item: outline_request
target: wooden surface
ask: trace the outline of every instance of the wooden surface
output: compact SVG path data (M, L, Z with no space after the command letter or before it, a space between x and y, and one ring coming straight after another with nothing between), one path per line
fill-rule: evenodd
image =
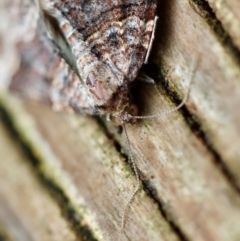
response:
M138 102L141 115L145 115L171 109L181 100L186 92L191 75L194 61L200 59L196 72L188 101L182 110L166 117L149 120L140 121L134 126L126 125L134 157L137 161L144 187L137 193L128 213L124 232L120 230L121 214L127 200L134 188L136 181L130 165L126 162L128 154L126 143L121 128L112 122L108 122L103 118L70 115L65 113L54 113L49 108L28 100L23 101L1 89L0 101L2 123L0 129L1 162L0 167L0 235L7 240L46 240L129 240L236 241L240 240L240 114L238 108L240 101L240 27L240 17L237 0L223 1L209 0L209 4L203 1L171 0L159 1L158 10L159 20L150 63L145 70L158 84L137 83L134 87L134 95ZM1 61L6 67L1 73L2 82L8 82L18 67L19 56L16 51L6 49L1 52ZM8 45L12 47L21 40L21 31L17 31L17 24L9 24L15 37ZM18 230L25 239L17 237L13 230ZM1 45L8 46L7 41L3 40ZM28 0L18 1L19 6ZM3 61L6 55L10 61ZM5 27L1 26L1 36Z
M12 239L9 240L24 240L28 241L33 240L67 240L71 241L75 240L75 237L71 230L69 230L67 222L61 216L61 211L54 201L50 197L36 179L26 157L24 156L22 152L6 132L1 123L0 128L0 151L1 155L0 170L0 180L1 184L0 189L0 220L1 232L5 231Z

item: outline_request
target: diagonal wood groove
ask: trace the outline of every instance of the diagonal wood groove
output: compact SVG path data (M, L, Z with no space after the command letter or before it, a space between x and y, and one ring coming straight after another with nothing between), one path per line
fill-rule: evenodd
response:
M0 118L1 122L5 125L8 132L11 137L21 149L23 153L31 163L30 163L37 178L46 189L52 197L58 204L62 211L62 214L69 223L72 229L75 233L77 237L83 237L89 241L97 241L89 227L84 224L81 224L81 218L74 208L67 196L65 195L64 190L51 180L44 172L40 167L42 161L36 156L34 152L25 140L21 136L11 119L11 115L9 115L7 110L0 104Z

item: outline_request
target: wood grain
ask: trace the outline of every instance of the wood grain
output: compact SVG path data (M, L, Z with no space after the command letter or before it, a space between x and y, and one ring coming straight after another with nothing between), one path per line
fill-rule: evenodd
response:
M187 107L198 123L205 136L210 147L218 153L219 161L224 163L231 172L238 188L240 184L239 169L239 162L240 158L239 153L240 141L239 137L240 131L240 114L237 110L240 100L240 73L239 62L235 56L239 55L239 51L235 49L232 51L227 44L223 43L217 34L199 14L194 11L187 1L172 1L162 7L162 24L167 25L167 29L160 34L161 22L157 31L159 37L155 47L159 50L154 53L154 62L160 65L164 65L165 71L170 69L169 80L169 85L182 96L187 87L191 70L191 65L194 60L199 57L201 59L194 77L194 82Z
M61 240L72 241L77 238L69 228L68 223L61 216L61 211L54 201L51 198L35 177L26 157L6 132L1 123L0 128L0 151L1 155L0 170L0 180L1 184L0 189L0 221L1 231L5 230L13 240L35 241L40 240Z
M240 5L239 1L235 0L222 1L216 0L208 0L208 2L212 9L215 13L218 20L220 20L226 32L231 36L232 40L237 47L239 50L240 48L240 31L239 33L240 25L240 16L239 11Z

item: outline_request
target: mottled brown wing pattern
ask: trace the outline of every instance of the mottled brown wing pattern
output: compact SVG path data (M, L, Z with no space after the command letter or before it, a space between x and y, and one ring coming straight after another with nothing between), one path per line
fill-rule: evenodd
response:
M61 11L64 16L68 19L71 24L81 35L86 44L97 57L103 61L109 63L108 57L110 58L117 70L124 74L127 81L133 81L136 77L139 69L143 63L148 47L152 31L156 5L156 1L136 0L125 1L127 0L109 1L96 0L72 1L59 1L53 5Z
M131 99L129 95L129 88L130 84L136 77L140 68L144 62L145 57L149 46L151 36L153 29L156 6L156 0L100 1L102 0L76 1L43 0L45 9L50 14L56 18L65 37L70 46L73 55L76 61L76 65L84 87L92 96L93 100L98 108L103 111L118 116L125 111L131 104Z
M69 112L83 114L97 115L101 114L93 101L91 97L79 80L79 78L69 67L67 63L62 59L55 74L50 90L50 94L54 109L59 111L66 110Z
M85 90L81 84L79 78L69 66L64 59L60 57L60 52L53 43L46 35L43 23L40 18L37 26L34 38L29 42L23 42L18 45L18 49L21 57L20 69L14 75L9 88L13 91L17 92L26 97L52 105L53 109L77 113L98 114L98 112L94 104L90 95Z

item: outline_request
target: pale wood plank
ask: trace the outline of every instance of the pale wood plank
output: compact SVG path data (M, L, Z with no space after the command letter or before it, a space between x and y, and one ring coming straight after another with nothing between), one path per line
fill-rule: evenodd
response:
M198 123L200 128L204 133L207 143L217 152L221 162L225 165L230 172L239 190L240 184L240 174L238 170L240 169L240 156L239 152L240 146L240 112L237 110L240 102L240 69L238 61L235 57L235 53L226 46L203 18L191 6L188 1L169 1L160 3L159 10L159 16L161 16L157 30L157 35L155 45L155 50L152 55L153 60L163 71L168 72L169 86L181 96L186 92L191 72L191 67L194 60L199 57L200 61L196 72L187 107Z
M1 155L0 168L0 220L1 228L15 240L34 241L41 240L58 241L62 240L71 241L76 240L75 234L70 230L67 222L63 219L60 209L45 190L39 183L26 159L27 159L13 142L1 123L0 126L0 151Z
M85 117L64 115L57 114L48 109L38 105L28 103L25 110L20 104L8 98L3 101L10 112L15 125L25 141L37 156L41 163L39 171L61 189L68 199L74 210L81 218L81 223L88 225L98 240L137 240L180 240L172 230L159 209L157 204L143 192L138 197L132 211L128 213L129 220L126 226L126 230L122 232L120 227L122 210L135 182L135 177L131 175L131 171L126 167L122 157L115 148L112 141L108 139L103 131L93 119Z
M225 30L231 37L236 46L240 49L240 15L239 11L240 7L240 2L237 0L229 0L225 1L217 0L207 0L209 4L215 13L218 20L219 19L225 29Z

